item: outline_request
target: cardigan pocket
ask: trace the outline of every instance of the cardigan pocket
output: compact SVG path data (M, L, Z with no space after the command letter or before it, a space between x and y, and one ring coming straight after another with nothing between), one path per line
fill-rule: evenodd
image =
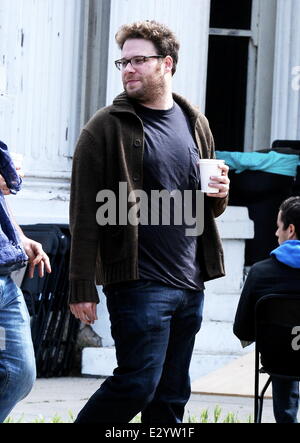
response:
M106 226L103 232L103 254L102 259L104 263L109 264L115 263L121 261L125 259L127 255L126 240L126 226Z

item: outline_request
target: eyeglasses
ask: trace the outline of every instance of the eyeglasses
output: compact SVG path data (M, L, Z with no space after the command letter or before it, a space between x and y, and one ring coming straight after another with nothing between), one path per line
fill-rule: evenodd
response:
M129 62L133 68L137 68L141 66L147 61L152 58L164 58L164 56L160 55L153 55L151 56L137 56L133 57L130 59L123 58L115 61L115 65L119 71L124 70L125 70Z

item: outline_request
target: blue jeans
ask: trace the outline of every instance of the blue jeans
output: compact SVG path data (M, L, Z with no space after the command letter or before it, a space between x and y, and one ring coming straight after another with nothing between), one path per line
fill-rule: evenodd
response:
M33 347L31 338L30 321L29 316L22 292L15 284L10 277L0 276L0 423L3 422L15 405L29 393L32 388L36 375L35 360Z
M170 287L150 280L140 280L111 286L105 290L110 318L112 336L115 342L116 354L118 366L113 375L107 379L91 398L79 414L75 423L127 423L142 411L142 423L153 423L173 424L182 422L185 406L190 396L190 389L189 367L194 345L195 336L201 327L204 296L203 291L195 291Z
M297 415L299 406L299 381L294 381L286 380L274 377L272 379L273 405L274 415L277 423L298 423L297 419Z

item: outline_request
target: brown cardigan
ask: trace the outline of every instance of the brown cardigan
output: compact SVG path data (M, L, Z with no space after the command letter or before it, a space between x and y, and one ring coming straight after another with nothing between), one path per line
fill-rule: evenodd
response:
M70 303L99 301L95 284L100 285L138 279L138 226L110 226L100 227L96 221L96 213L100 203L96 203L96 194L103 189L113 190L118 197L119 182L127 182L129 193L134 190L143 188L143 160L144 138L143 125L124 92L114 100L113 105L98 111L82 130L75 152L73 164L70 207L70 227L72 238L70 265ZM228 199L209 198L205 196L205 219L204 232L199 238L198 256L203 276L205 281L224 276L223 250L214 219L224 212ZM203 114L193 107L183 98L174 93L174 99L188 115L195 132L195 137L201 158L214 158L214 144L207 120Z

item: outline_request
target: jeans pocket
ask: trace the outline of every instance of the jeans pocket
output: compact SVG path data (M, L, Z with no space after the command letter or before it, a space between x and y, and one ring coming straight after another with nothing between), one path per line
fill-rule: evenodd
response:
M128 285L128 288L125 283L124 290L130 289L128 290L135 290L135 289L139 290L143 290L147 288L153 284L153 281L151 280L144 279L141 279L130 282Z
M0 305L3 304L4 300L5 284L6 286L7 277L0 276Z
M103 290L106 296L113 295L111 294L119 295L117 294L138 290L144 290L150 286L154 283L152 280L144 279L138 279L140 280L127 281L120 283L119 283L108 285Z

